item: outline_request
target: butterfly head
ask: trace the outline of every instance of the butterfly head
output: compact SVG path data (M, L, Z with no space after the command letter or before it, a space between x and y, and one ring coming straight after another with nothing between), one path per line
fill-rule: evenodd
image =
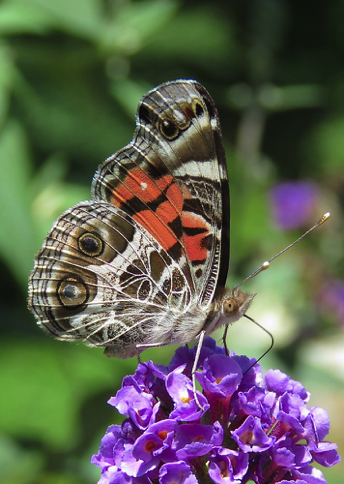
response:
M256 294L246 293L238 288L233 288L235 289L226 290L221 300L221 314L231 323L236 321L245 315L248 310L251 303Z

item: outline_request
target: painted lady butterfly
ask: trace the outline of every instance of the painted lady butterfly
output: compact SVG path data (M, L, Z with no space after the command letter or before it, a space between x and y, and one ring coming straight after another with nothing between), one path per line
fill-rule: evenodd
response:
M221 325L235 321L245 314L254 296L243 292L237 287L233 290L225 289L229 260L229 189L226 163L217 111L210 95L198 82L187 80L178 80L160 85L141 99L137 113L137 127L132 141L108 159L99 167L92 184L92 200L81 202L65 212L54 224L37 256L29 283L29 306L41 327L61 341L83 340L87 345L105 347L105 355L127 358L138 354L148 347L160 346L173 343L182 344L198 339L200 348L203 338Z
M212 332L222 324L235 321L245 313L253 297L242 292L224 289L229 263L229 192L227 170L217 110L208 92L197 81L179 80L160 85L141 99L137 113L137 127L132 141L99 167L92 184L92 200L79 203L64 213L53 226L37 256L29 283L29 306L41 327L60 340L83 340L87 345L105 347L106 355L126 358L136 355L148 347L186 343Z

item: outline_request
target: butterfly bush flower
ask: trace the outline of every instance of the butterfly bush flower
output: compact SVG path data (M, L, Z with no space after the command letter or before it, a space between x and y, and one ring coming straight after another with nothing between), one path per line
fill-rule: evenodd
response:
M276 225L283 230L289 230L301 228L308 224L312 216L313 210L318 198L319 192L319 188L315 183L306 181L297 181L295 182L285 182L276 184L271 191L271 196L273 215L273 219Z
M310 396L301 384L278 370L269 370L264 377L260 366L245 356L227 356L223 348L217 346L213 339L207 338L202 347L196 377L200 390L196 390L198 403L195 398L192 381L191 370L195 356L195 349L179 348L168 367L157 365L152 362L140 363L134 375L125 377L121 389L109 401L125 419L121 425L111 425L103 436L98 454L92 457L92 463L101 468L100 484L148 484L247 483L272 484L277 483L326 484L322 472L310 464L315 463L327 467L332 466L340 461L336 445L324 440L329 431L329 419L326 411L318 407L306 407Z

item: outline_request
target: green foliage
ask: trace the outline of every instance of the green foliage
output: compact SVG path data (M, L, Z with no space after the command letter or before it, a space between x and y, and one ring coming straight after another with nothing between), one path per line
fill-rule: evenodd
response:
M329 222L250 283L251 292L259 292L250 314L275 334L276 346L262 364L286 369L313 393L311 404L329 407L333 428L331 439L343 445L343 397L342 318L319 305L322 281L331 276L343 280L343 197L344 173L343 32L339 14L343 11L341 0L326 4L256 0L244 2L153 0L3 0L0 6L0 214L1 302L0 385L2 392L0 407L0 479L3 484L75 484L96 482L99 474L88 462L108 424L117 422L115 413L105 402L116 392L124 375L132 372L136 361L106 360L98 350L51 341L38 329L26 308L27 279L35 255L53 221L65 209L89 196L92 175L102 161L131 140L136 107L141 95L163 81L179 78L196 78L209 90L218 106L229 165L232 216L230 285L235 284L300 234L280 232L272 222L269 190L276 181L306 179L317 182L321 190L313 221L330 209L333 215ZM243 320L230 329L229 346L236 351L259 357L270 343ZM145 359L166 362L174 349L166 348L142 354ZM325 473L330 484L343 482L339 465Z

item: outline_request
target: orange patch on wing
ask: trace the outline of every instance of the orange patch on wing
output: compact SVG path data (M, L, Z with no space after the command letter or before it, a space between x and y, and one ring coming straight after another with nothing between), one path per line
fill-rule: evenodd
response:
M113 190L112 195L112 202L114 206L120 207L122 203L124 203L133 198L133 194L131 193L129 189L122 185L119 186L119 187Z
M208 250L204 245L204 238L205 238L204 234L198 234L200 235L188 236L184 235L184 239L185 247L188 258L192 261L203 261L207 258Z
M113 202L116 207L128 201L134 197L138 197L142 201L147 203L153 201L160 196L162 191L166 189L172 183L173 179L171 175L166 175L157 180L152 179L140 168L135 168L134 170L130 171L121 184L113 190Z
M163 248L164 250L168 251L177 241L176 237L172 230L167 227L162 219L158 217L155 213L149 210L144 210L134 215L133 218L150 233Z
M196 261L198 260L202 261L206 259L208 254L208 249L205 242L206 237L209 233L209 229L204 220L201 216L195 214L187 213L182 213L182 223L183 227L188 228L193 228L204 229L204 232L198 234L192 235L188 235L184 234L184 242L186 251L188 258L192 261Z
M161 219L161 221L167 224L174 221L178 215L175 208L173 207L169 201L165 201L160 204L157 208L155 212L157 216Z
M167 198L169 199L179 214L181 213L183 206L183 195L181 190L177 183L176 182L172 184L171 184L167 190L166 193Z
M171 185L173 181L173 177L170 175L166 175L156 180L157 187L158 186L161 190L165 190L165 188L169 185Z
M154 202L165 190L167 200L159 204L154 212L150 210L142 210L133 215L134 219L149 232L166 251L170 249L178 240L172 229L167 226L181 215L183 204L183 194L178 184L173 179L172 175L166 175L156 180L152 180L142 169L137 168L128 173L122 184L113 190L113 202L115 206L120 206L125 203L136 197L145 203Z
M183 204L183 199L181 191L177 183L172 183L166 191L166 195L169 200L164 201L157 207L155 212L158 217L166 224L173 222L176 218L180 216L182 210Z

